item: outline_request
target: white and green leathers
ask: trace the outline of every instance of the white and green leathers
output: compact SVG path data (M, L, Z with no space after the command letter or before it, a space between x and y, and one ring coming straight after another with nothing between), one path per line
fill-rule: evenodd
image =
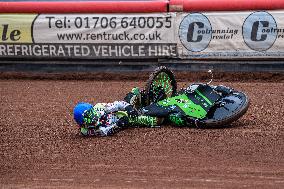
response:
M89 110L86 118L84 116L85 126L80 128L80 131L83 135L88 136L96 135L97 136L106 136L111 135L117 132L125 127L140 127L138 126L147 127L153 127L157 125L157 118L149 116L142 115L138 116L129 116L125 108L131 104L124 101L116 101L112 103L98 103Z

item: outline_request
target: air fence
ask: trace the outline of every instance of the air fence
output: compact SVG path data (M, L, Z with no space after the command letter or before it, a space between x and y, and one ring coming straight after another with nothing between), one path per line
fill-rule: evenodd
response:
M70 63L75 62L101 64L108 62L118 63L125 62L129 64L135 62L140 65L152 62L174 65L181 67L188 64L197 65L206 62L224 69L230 67L236 70L249 70L249 63L262 70L278 70L283 71L284 45L284 0L278 0L186 0L173 0L167 1L161 0L127 1L22 1L0 1L0 60L1 68L7 68L6 64L25 63L33 61L38 63L59 62Z

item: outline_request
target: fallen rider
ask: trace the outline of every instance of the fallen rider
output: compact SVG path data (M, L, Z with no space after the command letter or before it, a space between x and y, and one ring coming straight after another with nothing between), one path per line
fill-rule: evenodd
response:
M128 103L124 101L116 101L112 103L98 103L94 105L87 103L82 102L77 104L74 108L73 114L76 122L78 124L80 133L85 136L107 136L112 135L122 129L133 126L153 127L157 126L160 122L158 118L144 115L138 115L137 110L133 106Z

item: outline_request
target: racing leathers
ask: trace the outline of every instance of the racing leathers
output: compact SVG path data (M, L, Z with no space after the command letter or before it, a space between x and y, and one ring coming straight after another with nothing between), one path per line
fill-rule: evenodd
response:
M124 101L116 101L112 103L98 103L91 108L85 111L83 117L84 115L84 124L80 125L80 131L82 135L87 136L107 136L112 135L122 129L127 127L134 126L138 126L153 127L157 125L157 118L149 116L138 115L137 111L128 103Z

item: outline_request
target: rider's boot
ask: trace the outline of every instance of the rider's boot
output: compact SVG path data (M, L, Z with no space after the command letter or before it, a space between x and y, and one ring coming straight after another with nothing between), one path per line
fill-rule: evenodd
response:
M130 92L125 96L124 100L129 103L134 107L137 109L139 109L141 105L141 96L140 89L138 87L134 87L131 91L132 92Z
M163 118L160 118L148 116L140 115L141 116L134 117L130 117L129 119L129 123L134 126L151 127L159 127L163 121Z

